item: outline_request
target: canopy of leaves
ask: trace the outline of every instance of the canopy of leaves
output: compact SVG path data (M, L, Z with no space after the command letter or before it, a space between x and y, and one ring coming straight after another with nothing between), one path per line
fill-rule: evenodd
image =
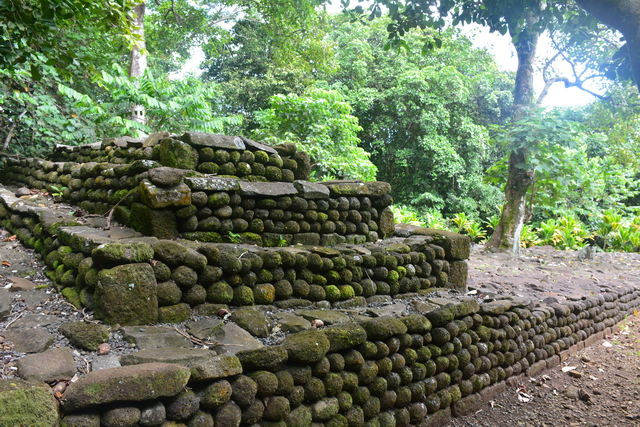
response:
M362 128L358 124L358 119L351 115L352 108L337 91L310 88L301 96L293 94L285 95L274 95L271 99L271 109L256 112L256 118L260 126L256 131L256 137L272 144L289 142L297 144L299 148L306 151L312 159L312 171L314 179L361 179L366 181L375 180L377 168L369 161L369 153L358 147L359 141L357 134Z
M394 51L385 49L388 21L378 20L366 25L357 22L338 25L331 35L339 68L331 79L333 87L346 94L363 129L360 134L366 150L372 152L372 160L379 169L379 179L392 183L395 201L425 209L432 208L441 209L448 214L465 211L472 215L491 216L502 199L498 190L482 182L483 173L497 158L488 142L486 124L508 121L512 98L513 77L500 71L487 51L473 48L469 40L451 30L438 34L443 41L442 48L423 56L420 48L422 40L435 34L429 31L404 37L410 51Z

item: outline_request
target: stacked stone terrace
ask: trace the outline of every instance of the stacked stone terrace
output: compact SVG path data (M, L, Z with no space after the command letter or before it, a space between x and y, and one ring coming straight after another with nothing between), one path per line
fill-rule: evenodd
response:
M59 147L50 161L31 159L8 161L2 182L46 190L94 215L74 216L75 209L49 208L39 199L0 190L0 216L2 225L16 233L22 242L42 253L57 288L76 306L90 309L107 324L136 325L193 321L184 325L201 340L216 340L233 320L255 336L265 336L241 321L278 311L324 321L325 327L300 326L304 330L272 340L272 345L246 341L244 346L221 344L208 349L151 347L121 358L122 367L91 372L69 386L62 397L60 413L54 404L42 418L68 426L172 425L203 426L377 427L442 426L453 416L471 413L521 373L532 375L559 364L567 355L609 331L640 303L640 291L629 286L601 295L576 295L570 303L546 305L525 297L507 296L481 301L465 295L470 240L465 236L414 227L394 227L389 184L374 182L309 183L309 159L293 146L268 147L245 138L189 133L177 138L160 133L143 140L125 138L82 147ZM132 228L116 227L108 213L115 206L112 217ZM220 309L231 312L230 318L216 316ZM404 309L395 312L390 304L400 302Z

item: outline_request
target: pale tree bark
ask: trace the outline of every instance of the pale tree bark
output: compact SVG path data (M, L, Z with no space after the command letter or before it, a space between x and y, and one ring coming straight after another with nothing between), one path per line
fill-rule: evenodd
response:
M640 1L636 0L576 0L576 3L597 19L606 25L619 31L624 35L629 53L631 69L636 85L640 91Z
M134 44L130 53L129 76L131 78L138 78L142 77L147 67L146 44L144 37L144 18L146 7L145 2L141 2L135 7L134 11L136 15L135 22L135 28L133 32L140 37ZM132 105L131 110L131 120L144 124L146 123L145 110L143 105Z
M533 182L532 172L518 166L527 162L527 149L520 149L510 154L508 165L508 176L505 188L505 202L500 220L490 239L486 245L486 250L493 251L508 251L517 256L520 252L520 238L526 215L526 199L527 191ZM540 34L531 28L537 18L530 12L525 20L528 30L526 38L521 37L515 45L518 61L514 95L514 121L520 120L526 116L534 101L534 88L533 84L534 66L537 45Z

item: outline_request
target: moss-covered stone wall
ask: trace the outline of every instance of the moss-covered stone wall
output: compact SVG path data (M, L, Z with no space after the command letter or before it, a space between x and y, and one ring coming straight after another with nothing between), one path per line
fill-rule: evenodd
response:
M522 381L521 375L535 376L546 369L557 366L571 354L603 336L639 304L640 291L625 287L616 292L583 298L563 304L541 305L524 298L501 299L481 304L471 298L461 298L436 311L423 311L399 318L382 317L289 335L277 345L215 356L195 361L180 372L183 388L167 381L168 387L160 385L153 391L164 398L154 398L143 390L118 397L118 390L136 390L142 376L129 373L168 371L167 365L159 363L140 363L133 372L130 366L91 373L69 386L62 400L63 426L110 425L114 417L125 417L134 423L155 413L163 421L192 425L321 427L434 427L446 425L452 417L471 414L506 388L507 381ZM162 361L162 356L134 354L123 358L124 364ZM119 383L115 391L103 385ZM103 390L100 394L87 395L93 390Z
M243 244L221 244L183 240L166 240L145 236L128 229L104 230L106 218L76 218L45 207L37 201L19 199L3 189L0 193L0 224L15 233L23 243L41 253L49 269L47 273L62 293L75 305L95 310L97 317L108 323L133 324L181 322L189 318L192 309L213 311L220 304L243 306L258 304L275 304L281 307L307 306L322 301L335 307L363 306L370 298L431 291L433 287L447 287L462 290L466 287L467 266L465 260L469 254L468 238L451 233L416 235L360 245L340 244L329 247L300 245L291 247L269 248ZM208 310L206 304L214 304Z

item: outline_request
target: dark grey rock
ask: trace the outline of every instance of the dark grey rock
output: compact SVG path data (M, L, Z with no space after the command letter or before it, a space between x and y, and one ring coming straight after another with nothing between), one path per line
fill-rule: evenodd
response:
M66 347L62 347L45 351L45 352L26 356L20 359L17 364L18 370L18 374L22 379L49 382L56 380L70 380L76 373L76 367L71 348Z
M11 311L11 295L7 289L0 289L0 321L4 321L9 315Z
M53 343L54 337L47 331L41 329L27 328L12 328L2 333L6 340L11 341L13 344L14 350L23 353L39 353L44 351Z
M264 338L268 337L272 326L271 322L268 317L259 311L251 309L241 309L231 313L230 320L234 322L254 336Z
M141 414L139 424L142 426L156 426L161 424L165 420L166 416L166 410L164 405L161 402L157 401L149 405L141 407Z
M141 414L139 408L132 406L126 407L118 407L110 409L104 412L101 417L101 427L132 427L136 425L140 419Z
M170 327L156 326L126 326L121 329L125 341L135 344L141 350L169 347L178 347L189 348L193 347L193 343L186 337L180 334L174 329Z

